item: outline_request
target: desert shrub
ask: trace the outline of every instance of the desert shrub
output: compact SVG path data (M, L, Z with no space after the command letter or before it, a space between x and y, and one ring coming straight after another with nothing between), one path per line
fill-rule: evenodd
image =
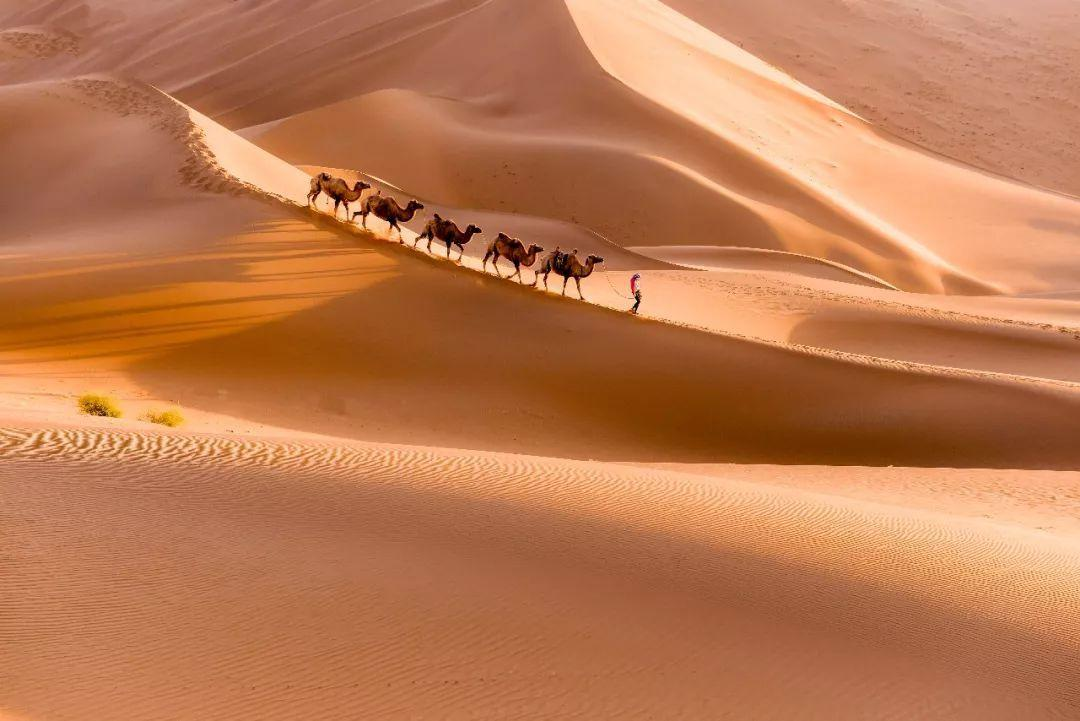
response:
M169 409L164 411L157 411L151 410L146 412L143 417L145 421L170 427L177 427L185 421L182 415L177 409Z
M88 415L116 418L121 417L122 413L120 409L113 398L103 395L91 393L87 393L79 397L78 401L78 405L81 412Z

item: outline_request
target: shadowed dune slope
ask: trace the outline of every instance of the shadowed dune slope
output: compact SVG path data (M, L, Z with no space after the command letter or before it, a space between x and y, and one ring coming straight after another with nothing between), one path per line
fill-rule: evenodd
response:
M0 99L35 97L55 123L73 122L81 132L111 134L150 154L155 182L128 185L133 161L90 157L86 170L104 190L83 213L139 206L140 224L60 244L47 216L32 206L19 222L44 224L9 250L0 296L6 308L0 356L8 371L44 378L97 371L123 377L159 398L177 398L187 405L286 427L366 438L588 458L659 460L763 460L829 463L1066 467L1078 463L1079 400L1074 387L979 375L948 375L902 363L848 360L629 318L603 308L546 296L427 258L284 202L247 182L305 188L307 177L155 91L103 78L8 90ZM39 138L25 136L19 178L61 125ZM148 233L146 228L178 223L188 223L179 233Z

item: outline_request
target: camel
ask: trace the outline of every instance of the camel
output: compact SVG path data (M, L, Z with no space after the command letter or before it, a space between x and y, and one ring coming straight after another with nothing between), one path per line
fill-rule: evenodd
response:
M547 275L552 272L555 266L561 264L570 255L577 257L578 249L574 248L569 255L561 251L561 246L557 245L554 251L545 257L540 267L535 273L534 286L539 279L539 275L543 274L545 278L545 289L547 286Z
M368 197L362 206L362 210L354 212L352 217L353 221L357 215L362 216L362 224L365 229L368 214L373 214L377 217L389 223L390 231L396 228L399 234L399 242L403 244L399 222L408 222L413 218L417 210L425 208L422 204L414 199L409 201L406 207L402 208L394 198L375 194Z
M527 250L520 239L510 237L500 232L496 238L489 246L483 260L483 268L486 273L487 260L494 258L493 267L497 275L502 277L497 265L499 258L504 257L511 261L515 268L515 273L508 277L512 279L515 274L519 279L519 283L523 283L521 268L532 266L540 253L545 249L541 246L532 243ZM533 285L536 285L537 275L534 279Z
M322 191L321 187L323 183L329 183L333 181L333 177L329 173L321 172L317 175L312 177L310 183L310 189L307 198L309 205L313 204L315 200Z
M364 190L370 188L370 185L362 181L357 181L351 191L343 178L334 178L325 171L312 178L307 202L312 205L321 192L334 201L334 214L336 219L339 205L344 204L347 219L349 215L349 203L356 201L360 198Z
M580 279L588 277L593 271L596 264L605 262L602 256L589 255L583 265L577 258L576 249L570 254L563 254L557 249L545 259L543 265L537 273L537 277L543 273L545 291L548 287L547 281L549 273L553 272L564 277L562 292L564 296L568 279L573 278L576 284L580 299L584 300L580 285Z
M460 261L463 256L464 245L470 242L473 235L482 233L482 229L472 223L462 232L453 221L441 218L436 212L433 220L429 221L414 243L415 248L421 239L428 238L427 250L430 254L432 241L437 239L445 243L447 247L447 257L449 260L451 245L456 245L461 249Z

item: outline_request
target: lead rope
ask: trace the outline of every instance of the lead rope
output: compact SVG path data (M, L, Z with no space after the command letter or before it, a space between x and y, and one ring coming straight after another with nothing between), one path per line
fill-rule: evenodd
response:
M612 290L619 296L625 299L630 300L634 300L634 296L628 296L624 295L617 289L608 276L607 271L602 269L602 273Z

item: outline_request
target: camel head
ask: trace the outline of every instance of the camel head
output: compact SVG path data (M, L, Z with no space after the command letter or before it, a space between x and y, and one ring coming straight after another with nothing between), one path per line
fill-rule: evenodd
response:
M592 262L594 265L599 264L604 262L604 258L602 256L594 255L589 255L586 260L586 263Z
M357 181L354 186L353 192L361 192L372 187L371 185L365 182L361 181Z
M529 246L526 253L533 254L542 252L545 250L544 247L534 243Z
M420 203L417 200L413 199L409 201L405 211L413 211L423 209L424 205Z
M469 224L467 228L463 231L467 234L480 234L483 232L481 228L474 224Z

